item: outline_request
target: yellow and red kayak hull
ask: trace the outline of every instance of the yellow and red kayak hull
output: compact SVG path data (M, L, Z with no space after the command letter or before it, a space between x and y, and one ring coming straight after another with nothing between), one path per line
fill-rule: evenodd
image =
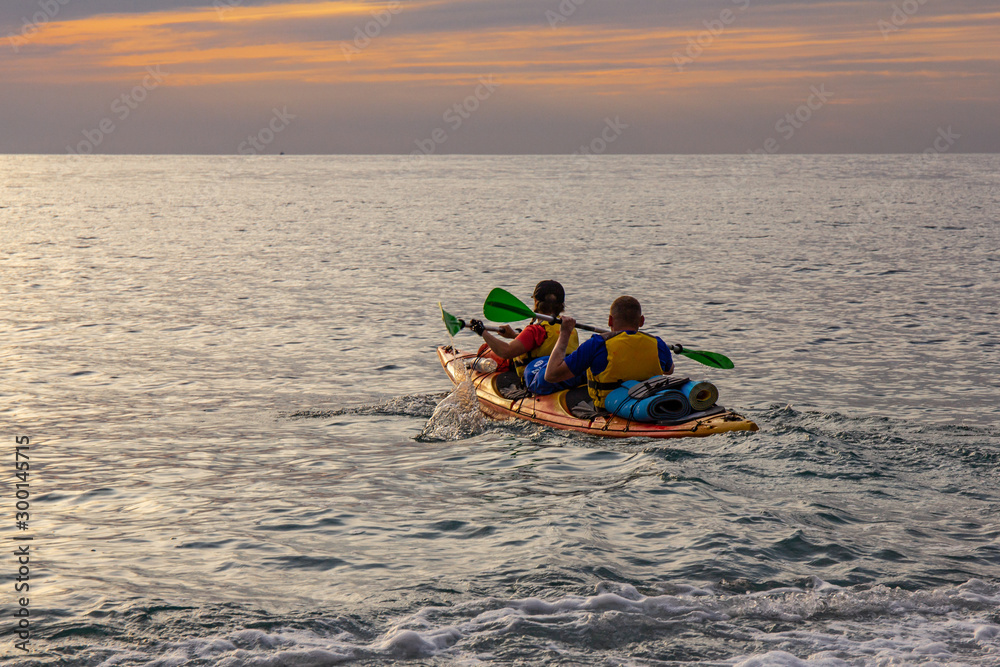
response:
M496 382L501 373L486 373L468 369L469 362L476 358L476 353L465 353L448 346L438 347L438 356L450 379L457 385L467 377L472 381L482 412L492 418L503 420L513 418L523 419L557 429L570 430L603 437L640 437L663 438L702 437L733 431L758 431L758 425L734 412L728 411L673 425L638 422L611 415L585 419L574 416L566 403L567 390L549 395L510 400L501 395Z

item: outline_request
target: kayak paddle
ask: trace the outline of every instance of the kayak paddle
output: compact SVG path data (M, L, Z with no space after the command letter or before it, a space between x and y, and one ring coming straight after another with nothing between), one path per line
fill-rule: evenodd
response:
M553 323L560 323L560 319L552 316L536 313L512 294L501 288L495 288L489 293L483 308L484 314L488 319L498 322L511 322L525 319L534 318ZM734 364L729 358L722 354L708 351L686 350L683 346L675 344L668 346L671 351L691 359L706 366L722 369L734 369ZM608 330L578 323L575 328L598 333L609 333Z
M553 323L559 323L560 319L552 316L536 313L512 294L501 288L495 288L489 294L483 307L484 314L486 318L493 321L506 323L533 318ZM575 328L598 333L610 333L609 330L578 323Z
M441 310L442 318L449 333L452 337L464 328L468 328L469 325L463 320L458 318L443 310L443 307L439 301L439 307ZM491 326L484 326L484 329L495 332L499 332L499 328Z

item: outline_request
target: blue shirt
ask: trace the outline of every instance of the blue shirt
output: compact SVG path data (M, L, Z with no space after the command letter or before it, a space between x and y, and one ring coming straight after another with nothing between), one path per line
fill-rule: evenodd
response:
M589 368L595 376L607 369L608 360L606 344L604 337L600 335L595 335L580 345L578 349L565 357L564 361L576 377L585 373ZM658 353L661 368L664 372L672 366L672 358L669 348L660 338L656 337ZM627 334L634 334L636 331L628 331Z

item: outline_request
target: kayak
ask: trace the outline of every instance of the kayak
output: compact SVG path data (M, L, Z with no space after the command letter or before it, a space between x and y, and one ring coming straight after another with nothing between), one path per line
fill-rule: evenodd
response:
M462 352L450 346L437 347L438 355L443 367L453 383L457 385L467 379L473 383L481 410L489 417L502 420L513 418L521 419L558 429L575 431L603 437L640 437L663 438L702 437L733 431L758 431L758 425L734 412L718 406L693 414L678 422L641 422L605 413L594 413L592 404L589 411L582 405L587 398L585 387L559 391L551 395L535 396L517 387L516 375L511 372L483 372L472 367L478 354Z

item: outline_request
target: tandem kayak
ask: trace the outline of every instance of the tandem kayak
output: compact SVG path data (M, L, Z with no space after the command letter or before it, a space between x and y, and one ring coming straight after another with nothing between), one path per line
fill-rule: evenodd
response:
M497 419L518 418L558 429L575 431L603 437L640 437L663 438L702 437L733 431L758 431L758 425L734 412L718 406L692 415L680 422L640 422L604 413L595 414L591 404L589 412L581 405L587 401L586 387L560 391L549 395L535 396L517 387L516 375L511 372L482 372L470 367L477 357L476 353L461 352L450 346L442 346L437 349L439 358L450 379L457 385L467 379L473 383L481 410L488 416Z

